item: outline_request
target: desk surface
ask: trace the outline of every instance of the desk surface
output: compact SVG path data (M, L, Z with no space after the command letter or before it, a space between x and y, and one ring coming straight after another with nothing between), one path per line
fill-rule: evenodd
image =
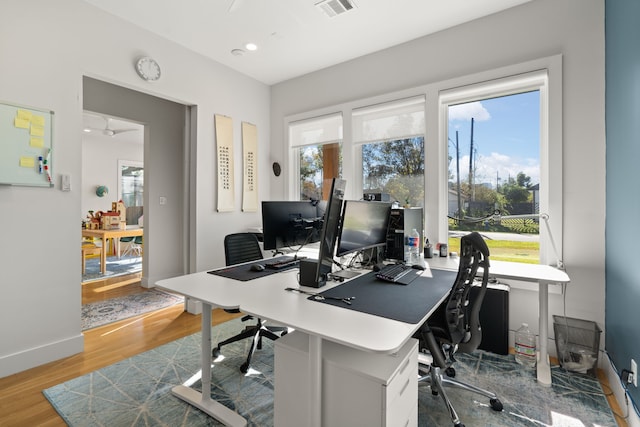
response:
M553 266L540 264L533 264L499 261L490 259L490 275L496 277L508 279L537 282L542 281L552 283L568 283L570 279L566 272ZM429 259L424 259L430 267L439 269L458 270L459 258L445 257L436 257Z
M297 280L298 270L294 269L253 280L242 282L202 272L159 281L158 286L225 309L238 308L245 313L291 327L302 332L358 349L372 352L391 353L398 351L435 309L437 305L426 312L423 321L416 324L411 324L313 301L307 299L308 295L285 291L286 287L298 287ZM306 290L319 293L339 285L333 282L320 289L304 288ZM438 300L442 301L448 293L448 289ZM431 275L430 270L426 269L422 274ZM398 292L403 291L399 285Z

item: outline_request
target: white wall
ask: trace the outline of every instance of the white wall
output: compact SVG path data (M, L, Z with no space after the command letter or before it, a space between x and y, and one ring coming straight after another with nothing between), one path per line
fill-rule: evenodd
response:
M241 188L237 186L235 213L218 214L215 210L215 146L213 114L224 114L234 119L234 143L236 152L241 153L240 124L243 120L256 124L258 129L260 198L269 193L269 163L267 158L269 135L269 87L128 24L78 0L3 0L0 9L0 97L3 101L53 110L55 114L52 160L55 185L54 189L0 186L0 221L6 225L0 245L0 283L3 305L0 315L0 377L82 351L83 341L80 329L81 271L79 255L82 172L82 79L84 75L188 105L197 105L195 159L190 171L199 183L194 190L193 235L194 269L199 270L225 263L222 248L223 235L231 231L239 231L260 222L259 213L240 213ZM139 79L133 68L135 59L144 54L151 55L159 61L163 70L162 80L149 85ZM60 192L59 177L61 173L71 174L73 191ZM240 182L240 156L236 157L236 181Z
M563 195L564 261L572 281L566 294L566 316L596 321L604 331L604 258L603 254L605 210L604 35L604 3L600 0L537 0L512 9L317 72L273 86L272 91L271 118L272 159L284 163L286 150L281 141L286 141L283 125L285 117L307 111L326 109L333 105L417 87L423 85L562 54L563 62ZM517 289L511 292L510 330L517 329L521 322L527 322L537 333L537 292ZM280 178L271 177L273 198L285 197L285 181L289 171L284 170ZM563 295L550 294L549 314L564 314ZM549 336L554 336L551 318ZM550 341L549 350L556 350Z
M124 142L110 138L106 144L104 138L96 137L86 133L82 138L82 163L81 202L80 219L86 218L89 210L98 211L106 211L111 210L111 203L118 200L118 160L124 160L143 162L144 153L142 137L140 134L140 142ZM96 188L100 185L106 185L109 189L109 193L101 198L96 195Z

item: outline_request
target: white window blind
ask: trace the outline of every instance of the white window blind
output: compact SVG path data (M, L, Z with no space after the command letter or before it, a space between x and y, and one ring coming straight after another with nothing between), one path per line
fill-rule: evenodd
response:
M369 106L353 110L353 142L358 143L387 141L425 135L425 96L417 96L387 103Z
M342 113L333 114L289 123L289 139L291 147L297 147L342 141L343 133Z

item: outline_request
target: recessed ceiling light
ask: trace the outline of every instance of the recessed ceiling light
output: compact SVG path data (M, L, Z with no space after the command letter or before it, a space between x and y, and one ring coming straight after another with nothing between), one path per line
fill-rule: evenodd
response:
M231 52L232 55L237 56L241 56L245 54L244 50L240 49L233 49Z
M250 51L254 51L258 48L256 44L252 43L247 43L246 45L245 43L245 48Z

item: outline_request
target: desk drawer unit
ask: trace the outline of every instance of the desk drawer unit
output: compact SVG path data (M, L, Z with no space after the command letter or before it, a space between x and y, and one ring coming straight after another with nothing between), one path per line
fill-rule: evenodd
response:
M404 427L417 425L417 341L411 338L397 354L389 355L364 352L327 341L323 341L323 357L322 426L393 426ZM308 375L308 335L293 331L275 342L275 388L274 419L275 427L308 425L309 392Z

